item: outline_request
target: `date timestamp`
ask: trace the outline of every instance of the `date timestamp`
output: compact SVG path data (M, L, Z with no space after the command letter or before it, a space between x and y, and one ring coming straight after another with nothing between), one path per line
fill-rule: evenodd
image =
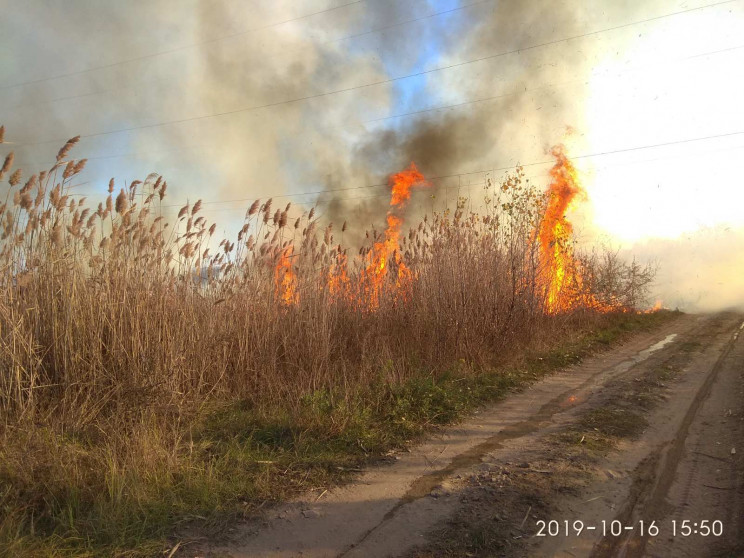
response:
M538 520L536 524L537 532L535 536L539 537L578 536L585 532L597 532L604 536L619 536L632 533L642 537L656 537L662 532L656 521L647 522L640 520L630 525L625 525L619 520L607 521L603 520L596 524L588 524L580 520L571 521L567 520L560 521L556 520ZM686 537L692 536L713 537L719 537L723 535L723 523L719 520L705 520L697 521L685 520L681 521L671 520L671 533L673 537L679 536Z

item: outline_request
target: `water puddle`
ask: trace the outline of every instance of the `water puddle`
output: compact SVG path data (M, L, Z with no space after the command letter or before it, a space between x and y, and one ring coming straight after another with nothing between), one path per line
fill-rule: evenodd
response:
M733 338L735 341L738 337L741 331L744 330L744 323L743 321L739 328L734 334Z
M647 359L655 352L661 349L673 341L677 336L676 332L672 334L668 335L662 340L639 352L634 356L613 368L613 371L621 372L625 372L635 365Z

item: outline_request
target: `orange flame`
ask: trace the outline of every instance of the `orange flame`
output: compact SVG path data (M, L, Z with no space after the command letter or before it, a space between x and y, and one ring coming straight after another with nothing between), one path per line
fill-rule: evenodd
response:
M565 149L561 144L551 148L551 153L557 161L550 171L551 181L548 192L548 205L538 233L539 247L539 255L546 294L546 309L550 314L570 309L574 305L565 291L567 286L576 279L575 265L571 243L573 228L565 215L579 196L585 194L578 182L576 169L565 153Z
M403 221L400 213L410 199L412 188L417 185L428 185L413 162L410 167L390 177L391 195L390 206L386 218L387 226L383 238L374 244L365 257L356 284L352 282L347 270L347 255L339 249L328 272L327 287L330 294L334 299L347 301L357 307L374 310L379 307L381 294L385 288L392 288L396 299L407 300L414 276L401 257L399 250L400 233ZM293 253L292 245L282 250L274 270L275 294L285 305L298 305L297 279L291 260Z
M328 283L329 292L333 298L347 300L352 299L351 286L351 282L347 272L347 256L343 251L336 254L336 259L329 272Z
M640 312L638 313L642 313L649 314L657 312L663 309L663 303L661 299L657 299L654 305L650 308Z
M289 246L282 250L279 261L276 266L274 272L275 294L286 306L299 304L299 295L297 291L297 277L292 266L291 258L293 253L293 247Z
M550 150L556 161L550 171L551 181L548 191L548 203L542 223L537 233L543 286L545 290L546 312L553 314L580 308L590 308L601 312L618 311L627 311L621 304L601 302L595 295L586 292L579 261L575 258L573 250L573 227L566 217L566 212L570 210L579 199L586 198L586 193L579 183L577 170L567 156L563 145L557 145Z
M412 271L405 265L399 251L399 242L402 218L397 215L410 199L412 186L419 185L428 185L413 161L409 168L391 176L389 181L392 188L390 207L387 214L387 227L382 240L375 243L365 259L365 267L360 278L360 293L363 297L364 304L371 309L376 309L379 305L381 293L386 284L386 278L390 278L394 281L396 298L407 299L413 277Z

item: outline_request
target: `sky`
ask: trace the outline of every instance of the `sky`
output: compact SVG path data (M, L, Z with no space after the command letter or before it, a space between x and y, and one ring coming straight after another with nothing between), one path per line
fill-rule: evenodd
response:
M103 196L111 176L120 186L156 171L169 181L168 202L177 208L187 200L204 199L205 216L231 235L254 199L272 197L295 204L292 217L318 201L326 219L358 221L360 231L385 219L385 177L414 161L438 186L430 207L438 211L455 202L458 191L476 196L486 177L500 178L512 166L522 163L531 180L546 184L550 146L564 141L578 168L588 199L572 214L582 246L601 245L660 268L653 295L667 306L700 312L744 305L744 190L739 162L744 154L744 0L551 1L481 0L139 0L124 2L94 0L0 0L0 123L6 125L6 144L0 145L0 156L12 149L27 175L49 166L67 137L83 136L73 154L90 160L75 189L82 195Z

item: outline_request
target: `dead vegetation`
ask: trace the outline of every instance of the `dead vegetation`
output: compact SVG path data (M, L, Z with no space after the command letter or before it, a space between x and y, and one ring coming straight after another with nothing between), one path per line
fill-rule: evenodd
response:
M334 239L333 224L322 224L311 209L290 222L290 205L258 200L247 211L245 223L235 240L214 238L216 227L201 214L201 201L183 206L174 216L162 204L168 184L157 175L122 186L111 180L104 201L91 203L71 188L86 162L69 158L77 137L64 144L53 168L25 179L13 166L13 153L6 156L0 175L10 185L0 211L0 369L0 550L14 555L112 553L134 548L148 555L176 525L247 513L257 504L332 477L339 462L352 464L411 438L426 426L448 421L499 391L502 379L483 375L523 351L549 348L568 331L588 331L612 320L591 308L553 315L546 313L546 288L534 234L545 214L546 198L518 172L499 184L488 184L485 215L468 212L462 199L454 212L428 216L397 241L374 305L359 305L360 297L340 296L331 279L345 278L350 286L365 285L371 255L386 233L369 231L370 242L356 258ZM612 255L579 258L586 281L568 287L627 311L640 303L651 272L619 262ZM411 271L404 289L400 282L402 265ZM486 386L475 396L462 390L470 386ZM461 377L473 382L462 384L446 379Z

